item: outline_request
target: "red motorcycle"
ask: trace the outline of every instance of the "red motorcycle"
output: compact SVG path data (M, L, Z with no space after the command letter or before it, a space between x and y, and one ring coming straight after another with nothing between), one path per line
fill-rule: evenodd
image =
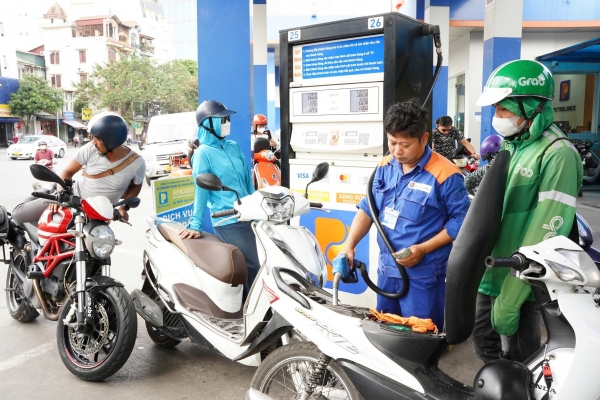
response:
M255 189L260 189L267 186L281 186L281 176L280 169L277 164L278 160L271 148L269 139L261 137L255 139L254 146L254 164L252 172Z
M122 367L133 350L137 331L137 318L132 300L122 283L110 277L111 254L115 246L121 243L115 236L108 224L114 220L122 220L120 214L115 208L124 204L126 208L139 206L139 198L131 198L114 205L105 197L100 196L84 199L74 195L72 188L74 181L62 179L48 168L35 163L29 167L34 177L40 181L56 183L65 189L53 195L49 190L31 193L34 197L46 199L48 203L61 206L55 213L47 208L36 226L27 223L21 224L14 222L4 208L0 206L0 244L3 250L4 262L9 265L6 284L6 291L8 310L12 317L21 322L33 321L42 312L47 320L58 321L57 332L57 344L60 356L67 369L80 378L89 381L100 381L112 375ZM7 256L4 244L8 244L9 252Z

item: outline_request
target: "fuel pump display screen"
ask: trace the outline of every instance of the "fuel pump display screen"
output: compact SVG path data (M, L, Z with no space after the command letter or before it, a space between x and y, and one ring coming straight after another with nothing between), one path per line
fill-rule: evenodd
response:
M309 92L307 93L302 93L302 114L316 114L318 111L318 96L317 92Z
M350 113L364 112L368 112L369 108L369 89L360 89L356 90L350 90Z

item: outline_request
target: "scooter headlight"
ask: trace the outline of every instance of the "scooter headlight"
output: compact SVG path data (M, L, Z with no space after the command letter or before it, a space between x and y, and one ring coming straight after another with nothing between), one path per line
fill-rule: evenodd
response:
M572 282L572 281L584 283L585 280L581 274L575 270L564 265L556 262L551 261L546 259L545 261L561 281L566 282Z
M292 197L287 196L280 199L264 198L261 204L262 207L267 214L270 220L277 222L283 222L288 220L292 218L294 210L294 201Z
M93 258L105 259L109 257L114 249L115 245L115 237L111 228L105 224L99 223L89 228L89 223L84 229L86 232L85 240L87 248Z

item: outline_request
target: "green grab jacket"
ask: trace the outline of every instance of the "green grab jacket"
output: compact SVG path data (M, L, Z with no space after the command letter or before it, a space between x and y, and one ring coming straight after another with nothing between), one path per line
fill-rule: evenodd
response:
M567 140L558 140L548 147L555 139L567 137L553 124L536 138L532 135L526 139L504 140L501 150L509 150L512 154L507 182L500 233L492 254L496 257L508 257L520 247L533 245L557 235L569 236L576 213L576 200L583 176L581 159L573 145ZM509 274L509 268L486 269L479 287L479 292L496 298L492 311L492 325L499 334L509 336L515 333L518 328L521 306L526 300L535 301L533 294L529 286Z

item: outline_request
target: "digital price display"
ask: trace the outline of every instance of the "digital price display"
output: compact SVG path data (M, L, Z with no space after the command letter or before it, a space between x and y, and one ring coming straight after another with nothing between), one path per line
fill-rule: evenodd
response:
M353 113L368 112L369 104L368 89L358 89L356 90L350 90L350 112Z
M302 114L316 114L318 111L318 96L317 92L308 92L306 93L302 93Z

